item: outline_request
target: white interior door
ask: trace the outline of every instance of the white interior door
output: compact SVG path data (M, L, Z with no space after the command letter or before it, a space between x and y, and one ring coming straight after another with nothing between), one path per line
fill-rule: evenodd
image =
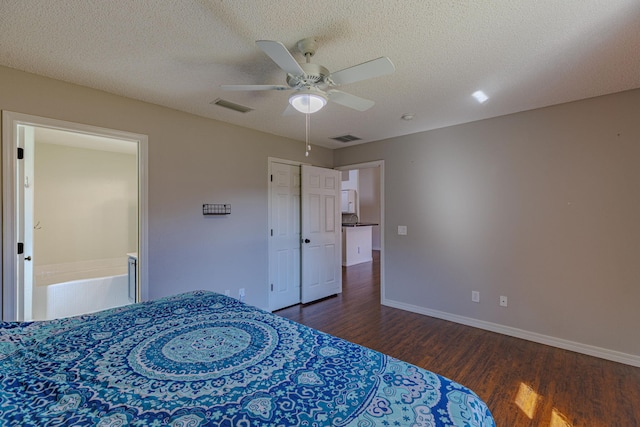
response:
M341 191L341 172L334 170L305 165L301 165L302 181L302 226L301 230L302 248L302 280L301 299L302 303L307 303L342 292L341 259L341 228L340 213Z
M276 310L300 303L300 169L299 165L271 162L270 195L270 221L269 252L270 302L270 310Z

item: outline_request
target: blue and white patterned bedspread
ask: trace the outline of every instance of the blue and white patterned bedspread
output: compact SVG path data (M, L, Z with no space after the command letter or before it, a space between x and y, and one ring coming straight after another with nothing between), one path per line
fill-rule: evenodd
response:
M83 426L247 426L495 426L487 406L469 389L438 375L366 348L309 328L218 294L200 291L89 315L53 321L24 323L0 323L0 426L62 425Z

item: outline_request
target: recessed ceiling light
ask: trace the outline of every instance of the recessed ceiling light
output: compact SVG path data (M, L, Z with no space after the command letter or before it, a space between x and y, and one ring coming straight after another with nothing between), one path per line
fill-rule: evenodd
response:
M481 90L479 90L475 92L471 95L480 103L484 103L490 98Z
M415 115L412 113L406 113L401 116L401 118L402 120L409 121L413 119L414 119Z

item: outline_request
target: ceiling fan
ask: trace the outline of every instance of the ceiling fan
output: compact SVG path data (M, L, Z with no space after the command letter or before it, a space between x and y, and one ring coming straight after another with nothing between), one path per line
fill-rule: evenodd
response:
M342 85L356 82L393 73L396 69L388 57L382 57L366 62L332 73L326 68L318 64L311 63L310 59L315 53L317 49L317 42L315 38L306 38L297 42L297 49L306 57L306 63L298 63L282 42L263 40L256 41L257 46L265 53L283 70L287 73L286 81L287 85L221 85L222 90L238 91L291 90L296 91L289 99L290 104L298 111L309 114L318 111L329 101L360 111L364 111L375 105L374 101L359 97L333 88Z

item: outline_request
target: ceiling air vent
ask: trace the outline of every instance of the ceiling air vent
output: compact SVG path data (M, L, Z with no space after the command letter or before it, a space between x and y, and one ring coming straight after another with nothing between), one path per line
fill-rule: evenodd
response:
M252 108L238 104L219 98L210 103L216 105L235 111L243 113L246 113L253 110L253 108Z
M346 143L360 140L362 139L353 135L348 134L346 135L329 138L343 143Z

